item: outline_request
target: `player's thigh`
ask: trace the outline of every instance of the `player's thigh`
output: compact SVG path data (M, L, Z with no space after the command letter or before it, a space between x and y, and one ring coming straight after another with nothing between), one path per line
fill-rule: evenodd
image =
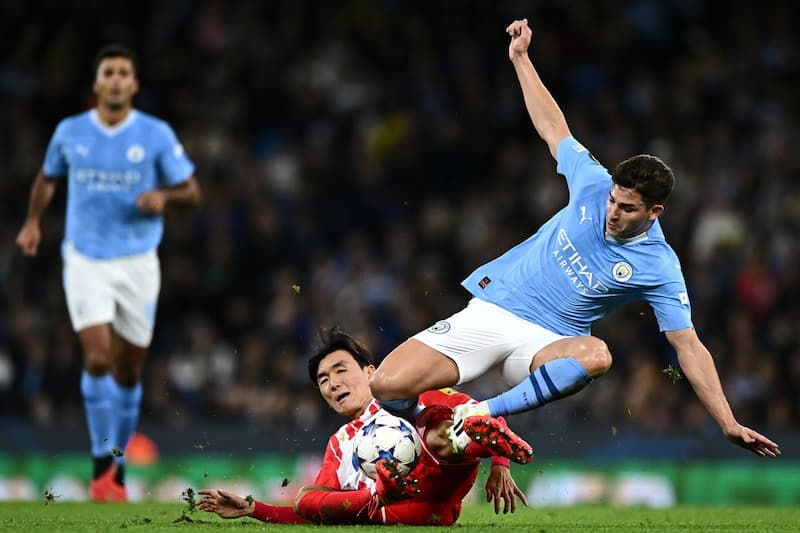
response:
M95 260L82 255L69 244L64 247L63 258L64 264L62 281L70 320L74 331L79 332L89 327L110 323L114 320L115 308L113 292L113 281L107 260Z
M417 340L450 359L455 365L457 372L457 380L441 386L450 386L470 381L486 373L490 368L503 361L531 336L532 324L495 305L473 297L465 309L419 333L412 338ZM428 369L422 368L419 373L425 373Z
M458 371L453 361L435 349L411 337L387 355L373 375L370 381L370 386L374 395L378 398L386 400L412 397L428 390L432 390L454 385L458 379Z
M113 324L114 331L123 339L134 346L145 348L149 346L152 339L156 313L157 301L160 289L160 268L157 256L154 252L116 260L116 268L115 299L117 307L117 311Z

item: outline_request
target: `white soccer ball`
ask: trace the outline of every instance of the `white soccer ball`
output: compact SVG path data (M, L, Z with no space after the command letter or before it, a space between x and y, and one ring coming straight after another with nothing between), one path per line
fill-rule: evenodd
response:
M354 440L353 467L361 469L368 477L375 479L377 475L375 468L377 463L384 459L397 462L399 473L404 475L411 471L417 463L422 452L422 445L421 440L414 426L405 420L385 412L381 412L371 421L360 429Z

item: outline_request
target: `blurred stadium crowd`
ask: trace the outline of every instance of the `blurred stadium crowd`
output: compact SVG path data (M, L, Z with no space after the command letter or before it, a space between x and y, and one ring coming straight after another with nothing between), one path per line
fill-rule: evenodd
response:
M566 202L566 186L530 123L507 54L506 24L527 16L534 31L531 57L565 113L573 133L607 167L637 152L654 152L674 168L679 183L662 220L667 237L682 259L698 331L714 355L728 395L742 423L784 430L800 423L800 157L798 153L798 11L786 3L659 1L543 2L418 2L351 0L340 2L225 2L220 0L119 2L13 2L1 4L0 129L0 201L0 415L47 427L83 423L79 384L81 357L63 301L59 244L63 229L64 186L44 221L45 234L38 258L26 260L13 245L25 213L28 191L57 121L91 106L92 55L103 43L124 41L140 53L138 106L171 122L197 166L206 201L196 212L170 212L160 253L163 277L156 336L146 368L144 422L180 428L198 421L301 428L318 427L326 409L307 379L305 359L320 326L338 323L364 340L379 356L434 321L459 309L468 296L458 283L477 266L525 238ZM578 424L634 423L655 431L715 429L683 381L672 382L662 370L675 363L648 307L634 305L603 320L595 329L616 356L613 370L583 393L524 419L532 428L546 427L555 415ZM498 383L485 379L465 389L480 397L498 390Z

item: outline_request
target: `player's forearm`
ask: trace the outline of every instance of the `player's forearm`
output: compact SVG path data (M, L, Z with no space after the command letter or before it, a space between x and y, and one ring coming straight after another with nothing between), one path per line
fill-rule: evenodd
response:
M297 514L308 520L316 523L337 524L364 522L369 521L368 508L373 501L373 496L369 489L351 490L309 490L296 501L295 508Z
M176 186L161 189L167 203L171 204L187 206L193 206L198 204L202 197L202 193L195 177L193 176L186 181Z
M549 146L552 157L556 156L555 152L559 142L570 134L564 115L556 102L541 80L527 54L517 54L512 59L512 63L515 69L522 91L527 110L534 126L540 136Z
M56 181L48 180L41 170L37 176L32 187L29 202L27 217L27 222L38 222L42 214L52 200L56 186Z
M278 506L267 504L259 501L255 501L251 504L253 509L247 515L263 522L273 523L288 524L306 523L307 521L296 513L292 506Z
M718 374L711 355L705 347L701 347L689 352L682 350L677 351L680 366L699 399L709 413L723 430L728 427L732 427L737 423L722 388Z

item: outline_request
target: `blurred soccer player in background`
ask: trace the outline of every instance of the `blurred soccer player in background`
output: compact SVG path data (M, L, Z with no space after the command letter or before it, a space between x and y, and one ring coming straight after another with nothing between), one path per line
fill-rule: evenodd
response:
M475 481L481 457L493 456L491 470L485 486L487 501L494 501L496 514L503 499L503 512L514 511L517 497L527 504L525 497L510 475L509 458L524 464L532 459L532 449L506 426L503 420L486 418L472 429L492 438L480 439L486 446L474 443L461 454L454 454L445 431L452 423L452 407L462 403L475 403L468 395L451 390L426 391L420 398L422 413L417 420L417 428L425 444L419 463L408 476L392 478L379 472L379 481L372 480L352 461L356 433L382 411L369 389L369 379L375 369L372 355L366 347L337 328L322 332L323 344L309 360L309 376L329 406L338 414L351 419L330 437L320 470L313 485L300 488L294 507L270 505L216 489L202 489L198 507L226 518L249 516L266 522L281 523L301 523L307 521L330 524L357 523L436 525L449 525L457 521L463 500ZM413 477L416 481L413 486L408 484ZM417 493L409 492L416 487Z
M97 101L95 109L62 119L51 138L41 170L33 183L27 217L15 241L25 255L35 256L41 240L40 216L51 201L59 179L68 178L65 236L62 245L64 289L72 326L78 334L85 358L81 384L94 462L90 496L93 501L125 501L124 458L121 454L137 424L142 396L141 374L146 353L152 337L160 284L160 271L157 249L163 233L163 211L168 204L196 205L202 196L194 175L194 167L168 124L131 106L138 87L135 53L121 45L108 45L96 54L94 89Z
M532 35L527 19L515 21L505 29L511 38L508 53L518 77L531 120L557 162L557 171L566 177L570 196L568 205L541 226L538 232L501 256L477 269L461 284L474 296L465 309L407 340L387 356L373 376L371 386L376 397L398 411L415 410L415 401L402 402L426 390L455 385L474 379L499 364L507 381L517 386L489 400L456 408L451 438L456 449L468 445L469 437L462 430L463 420L471 415L506 415L526 411L577 392L608 371L613 361L606 343L590 334L591 324L622 304L643 299L653 307L659 326L675 350L682 370L698 397L728 440L761 456L779 456L779 445L737 421L723 392L711 354L699 339L692 323L688 294L677 256L665 240L658 219L674 186L673 171L658 158L642 154L623 161L610 174L571 134L561 110L540 79L527 54Z

